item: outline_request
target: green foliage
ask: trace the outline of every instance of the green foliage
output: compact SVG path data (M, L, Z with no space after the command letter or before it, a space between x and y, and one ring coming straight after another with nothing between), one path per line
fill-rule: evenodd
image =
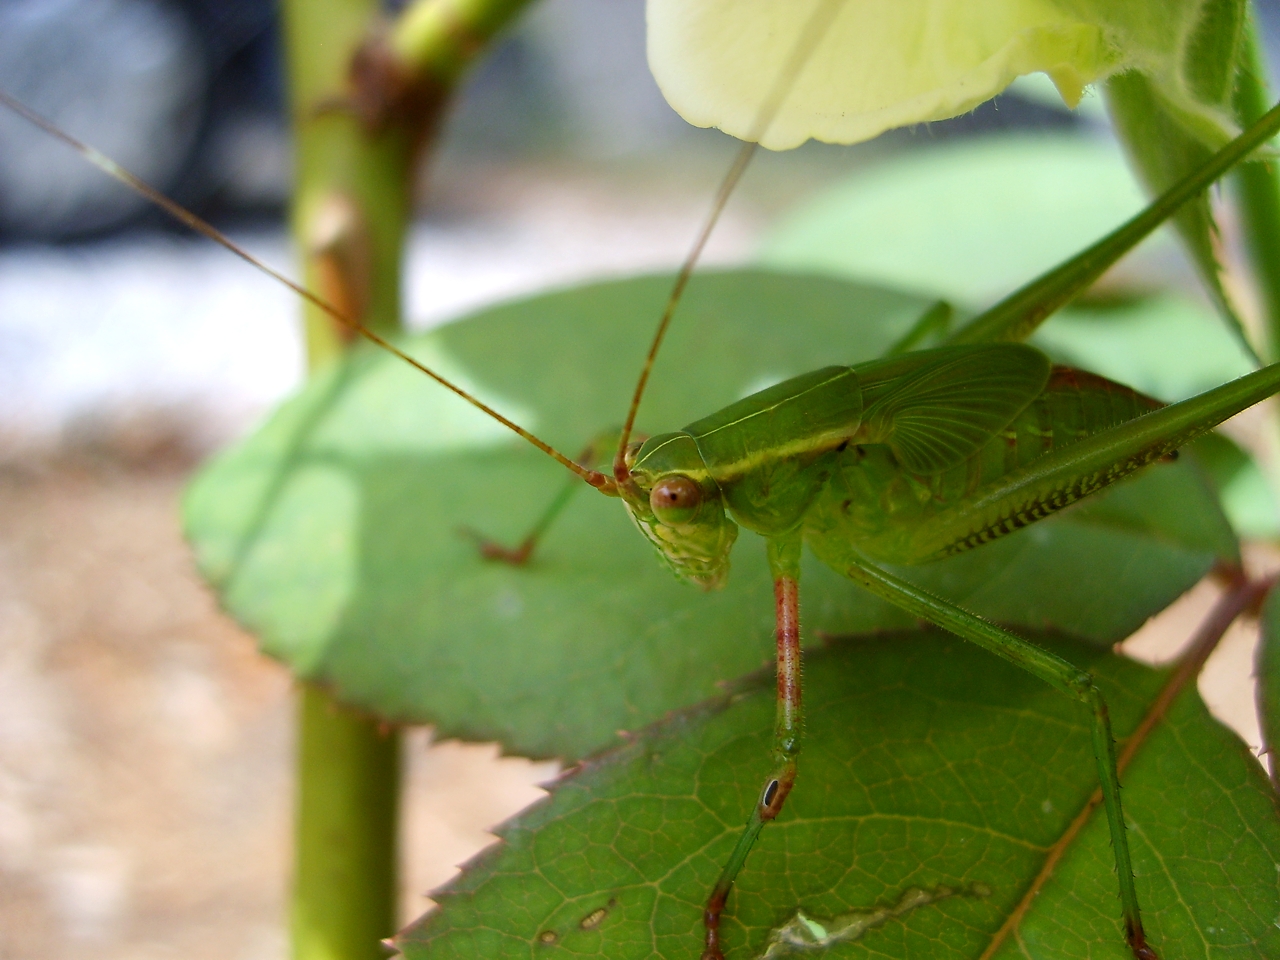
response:
M1108 108L1115 129L1128 151L1133 164L1151 194L1158 194L1189 172L1201 166L1210 158L1212 151L1180 122L1178 115L1164 102L1151 82L1139 73L1127 73L1111 79L1106 86ZM1172 221L1215 304L1232 333L1246 350L1252 350L1240 320L1223 285L1215 244L1219 234L1207 194L1182 207Z
M1084 711L1019 671L949 636L926 632L841 640L809 657L805 688L809 721L799 783L777 823L766 830L731 899L727 935L732 956L786 956L791 951L767 948L772 934L802 914L821 925L863 935L832 945L822 956L978 957L1027 892L1050 849L1063 843L1064 858L998 956L1124 958L1107 830L1099 810L1076 836L1067 831L1097 785ZM396 942L409 959L530 956L697 957L702 900L734 841L766 768L774 711L772 671L765 671L699 708L678 714L571 771L552 787L552 796L502 828L502 843L486 852L438 896L443 908L406 930ZM1258 765L1241 743L1209 717L1192 686L1178 698L1165 722L1142 741L1125 778L1125 799L1147 929L1172 957L1273 956L1280 948L1274 908L1280 893L1280 817ZM1041 642L1096 674L1110 701L1118 738L1129 737L1168 679L1166 675L1083 646L1041 637Z
M1264 745L1272 752L1270 759L1274 765L1277 759L1274 752L1280 744L1280 591L1272 589L1265 601L1261 613L1261 631L1255 664L1255 674L1258 685L1257 699Z
M806 202L770 230L756 259L773 268L820 272L872 281L943 297L973 307L985 305L1059 263L1142 209L1145 200L1118 150L1105 141L1078 134L1047 133L992 136L945 142L861 169ZM1142 247L1157 256L1172 252L1169 240L1160 234Z
M486 562L458 531L464 525L515 543L561 486L562 470L391 356L365 351L316 380L259 432L209 466L187 495L187 529L201 567L233 614L301 676L330 684L344 700L388 718L436 723L442 735L498 740L513 752L578 758L600 747L620 729L634 729L715 692L716 684L753 670L772 655L771 584L761 540L741 536L726 589L704 594L674 580L628 522L620 505L587 491L578 493L527 569ZM1051 627L1104 646L1124 638L1200 578L1219 559L1234 559L1235 543L1205 479L1191 460L1153 470L1089 504L963 556L899 573L983 615L1032 629ZM870 360L898 338L925 307L925 301L870 286L808 276L737 270L694 280L639 423L652 433L677 427L767 384L836 360ZM593 285L504 305L410 342L412 350L566 450L577 450L623 412L637 360L671 281L657 277ZM907 627L911 619L807 558L804 576L805 624L810 636Z
M1235 443L1220 433L1214 432L1196 441L1191 450L1197 462L1205 471L1217 492L1223 510L1240 536L1249 539L1273 539L1280 535L1280 511L1268 480L1254 459Z
M860 171L790 214L766 239L757 258L765 266L850 277L928 293L970 308L981 307L1077 251L1143 208L1143 197L1116 148L1087 136L1060 135L993 137L935 147L907 159ZM1157 234L1141 246L1116 283L1058 313L1032 340L1053 356L1114 378L1169 402L1246 373L1255 364L1204 308L1183 293L1151 290L1153 266L1178 257L1167 235Z
M1264 342L1270 357L1280 355L1280 255L1280 185L1274 163L1244 163L1232 173L1234 206L1239 215L1246 256L1256 285L1267 334ZM1259 40L1256 23L1248 23L1235 87L1234 108L1242 123L1251 124L1270 108L1265 55Z

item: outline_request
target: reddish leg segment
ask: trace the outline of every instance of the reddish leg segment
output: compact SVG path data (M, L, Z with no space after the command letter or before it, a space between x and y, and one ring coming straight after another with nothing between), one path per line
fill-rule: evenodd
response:
M704 909L705 943L702 960L724 960L720 939L720 921L732 886L765 824L777 817L795 782L801 739L801 653L799 623L799 571L800 539L795 536L769 541L769 557L774 579L777 658L777 704L772 754L773 768L763 787L745 829L720 875Z

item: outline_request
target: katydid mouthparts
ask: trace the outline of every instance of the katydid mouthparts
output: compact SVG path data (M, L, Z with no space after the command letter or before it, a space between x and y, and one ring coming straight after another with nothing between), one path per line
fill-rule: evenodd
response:
M1158 956L1143 930L1120 803L1119 780L1106 705L1088 674L1023 639L917 588L879 565L923 563L975 547L1041 519L1168 455L1229 417L1280 390L1280 364L1274 364L1191 399L1164 407L1128 388L1085 372L1053 366L1039 350L1016 343L1136 244L1280 129L1278 106L1128 223L987 311L951 338L952 344L847 367L826 367L770 387L678 430L633 443L624 429L610 474L564 455L314 294L266 267L205 223L2 93L0 100L181 220L278 279L355 331L395 354L515 432L605 494L621 498L636 525L679 577L712 588L728 575L728 557L740 524L766 537L775 593L778 694L772 763L743 833L706 902L704 959L723 957L719 924L734 882L763 826L778 815L795 783L801 740L799 561L803 543L833 569L912 614L994 652L1071 697L1087 711L1115 858L1124 934L1133 956L1144 960ZM537 539L533 538L512 560L526 561ZM642 390L637 389L627 423L633 422ZM552 504L551 516L565 506L563 495ZM692 257L677 284L688 280Z

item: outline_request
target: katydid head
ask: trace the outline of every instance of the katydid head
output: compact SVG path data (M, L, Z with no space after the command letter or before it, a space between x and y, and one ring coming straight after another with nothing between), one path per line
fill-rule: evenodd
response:
M667 433L628 448L626 455L627 483L620 485L623 500L633 521L678 576L711 590L724 584L729 568L729 554L738 532L737 524L726 515L721 491L709 473L691 436L683 433Z

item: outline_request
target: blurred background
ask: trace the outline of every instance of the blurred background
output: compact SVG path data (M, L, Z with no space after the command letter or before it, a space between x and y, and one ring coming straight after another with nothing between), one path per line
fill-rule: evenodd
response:
M187 560L176 518L183 482L201 458L243 432L301 381L303 361L294 298L223 251L185 234L56 142L4 112L0 119L0 960L71 957L272 960L287 955L282 909L289 858L291 680L218 612ZM405 282L409 322L423 328L496 300L593 277L675 268L686 252L737 144L719 133L690 128L665 105L644 64L643 0L541 0L469 79L423 180ZM964 118L895 133L855 148L818 145L758 158L728 209L704 259L710 264L748 261L869 276L980 304L1091 240L1141 204L1093 95L1072 115L1033 77ZM0 0L0 87L196 210L266 260L292 274L283 218L291 180L274 5L267 0ZM413 732L406 802L405 920L429 905L423 895L488 840L485 829L533 800L556 765L498 758L492 745L429 744L429 731ZM1197 351L1229 374L1240 363L1168 238L1150 245L1119 281L1173 288ZM1257 743L1247 690L1250 638L1233 632L1209 672L1214 708ZM835 196L864 219L875 242L848 240L819 257L796 223ZM1153 659L1168 657L1213 593L1199 588L1131 644ZM1260 4L1271 58L1280 47L1280 0ZM967 224L986 216L974 237L954 233L945 216ZM1168 397L1137 368L1128 382Z

